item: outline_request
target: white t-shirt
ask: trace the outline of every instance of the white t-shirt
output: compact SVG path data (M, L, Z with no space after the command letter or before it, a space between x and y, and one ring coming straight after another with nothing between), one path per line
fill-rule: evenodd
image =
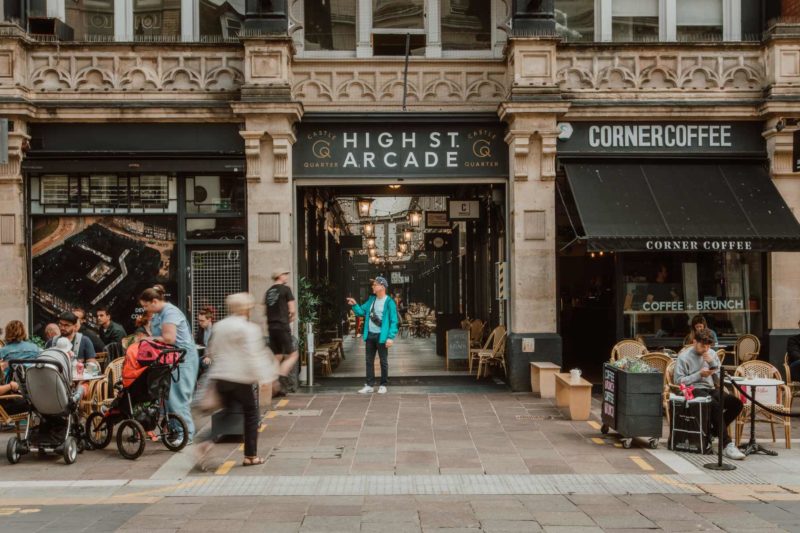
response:
M376 298L373 304L372 311L377 316L379 320L383 320L384 311L386 300L388 296L384 296L384 297L380 299ZM374 333L379 334L381 331L381 327L377 325L368 317L369 323L369 333Z

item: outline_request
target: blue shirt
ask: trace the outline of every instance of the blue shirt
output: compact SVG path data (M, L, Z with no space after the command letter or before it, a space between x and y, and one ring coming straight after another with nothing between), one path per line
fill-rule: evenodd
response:
M17 341L8 344L0 349L0 360L5 361L12 359L31 359L35 358L39 355L40 351L39 347L35 344L29 341Z
M161 312L154 314L151 320L151 330L154 337L162 336L162 328L164 324L172 324L176 326L176 340L175 345L182 348L194 348L195 344L187 320L181 311L174 305L170 303L166 303Z
M381 323L384 315L384 310L387 296L383 296L385 297L381 299L376 298L372 307L372 311ZM371 317L368 317L369 328L369 332L375 334L381 334L381 327L371 320Z

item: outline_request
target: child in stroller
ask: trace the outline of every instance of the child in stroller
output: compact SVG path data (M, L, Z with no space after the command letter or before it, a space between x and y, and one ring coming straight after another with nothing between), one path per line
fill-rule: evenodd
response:
M32 451L62 454L66 464L74 464L78 453L83 451L85 442L83 428L78 421L79 402L85 391L81 385L73 390L72 373L69 346L58 345L40 353L35 359L8 360L11 373L18 380L24 400L29 405L29 413L24 435L20 438L13 437L8 441L6 452L9 463L16 464L22 456Z
M148 435L152 435L155 440L160 440L170 451L179 451L186 445L188 432L185 421L178 414L166 412L166 404L169 394L171 382L178 379L179 365L185 355L185 350L144 338L136 345L129 347L123 367L122 380L114 385L116 396L109 407L91 413L86 422L87 440L96 448L102 449L110 444L115 426L117 430L117 449L125 459L135 460L143 453Z

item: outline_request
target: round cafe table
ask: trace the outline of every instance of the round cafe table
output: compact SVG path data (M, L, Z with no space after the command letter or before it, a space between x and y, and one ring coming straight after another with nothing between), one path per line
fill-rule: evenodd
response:
M755 433L756 407L751 400L750 415L750 438L748 442L741 451L746 455L757 454L759 453L772 456L778 456L777 452L768 449L757 443ZM767 378L747 378L743 379L732 379L737 385L751 387L750 394L755 399L755 387L775 387L785 384L782 380ZM732 381L729 377L726 381Z

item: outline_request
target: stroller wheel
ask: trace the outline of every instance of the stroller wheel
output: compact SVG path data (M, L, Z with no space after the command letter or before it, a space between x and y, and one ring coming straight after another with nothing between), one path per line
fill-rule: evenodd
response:
M8 441L6 450L7 458L10 464L17 464L19 461L21 456L20 449L20 443L18 438L15 436Z
M94 449L104 449L109 445L112 439L113 431L113 424L106 420L103 414L99 412L93 412L87 419L85 426L86 439Z
M166 448L171 451L175 452L179 451L185 447L187 443L188 428L183 418L179 415L169 412L163 420L162 418L161 439Z
M117 429L117 445L119 453L125 458L130 460L134 460L141 456L145 447L145 440L146 436L145 431L141 424L135 420L129 419L120 423Z
M78 452L78 444L76 439L72 436L68 436L65 441L63 445L63 455L65 463L68 465L72 464L76 461Z

